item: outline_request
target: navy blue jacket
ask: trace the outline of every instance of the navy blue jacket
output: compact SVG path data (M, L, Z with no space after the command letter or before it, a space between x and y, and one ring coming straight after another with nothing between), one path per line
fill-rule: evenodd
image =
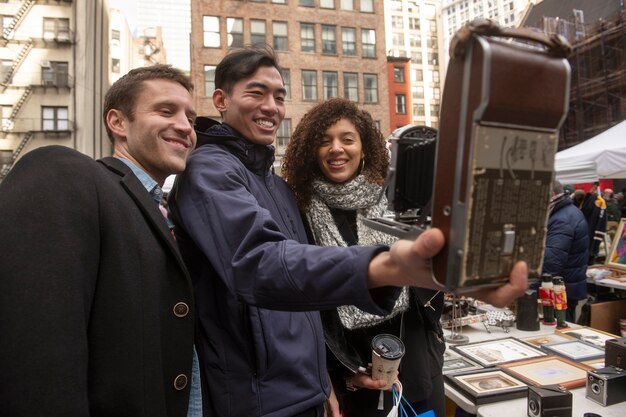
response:
M178 242L193 281L200 323L200 339L197 343L205 385L214 401L215 410L220 417L235 416L292 416L323 403L330 389L326 367L323 331L318 310L351 303L376 314L388 314L399 291L392 287L369 291L365 288L368 265L374 255L384 249L380 247L331 248L308 245L306 232L290 188L271 169L274 158L273 147L253 144L228 126L216 124L198 137L198 147L190 156L186 170L178 179L169 199Z
M588 262L589 238L587 222L581 210L574 206L571 198L567 197L555 205L548 220L548 228L543 267L543 272L556 276L560 276L564 278L568 300L581 300L587 297L586 271Z

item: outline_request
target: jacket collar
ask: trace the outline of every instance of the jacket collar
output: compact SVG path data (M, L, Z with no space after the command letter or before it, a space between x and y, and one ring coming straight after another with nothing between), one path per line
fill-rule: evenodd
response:
M120 177L119 181L122 187L130 196L142 212L148 223L156 232L160 239L164 241L177 261L181 269L187 274L187 270L176 243L173 239L166 221L159 209L158 205L144 186L129 167L122 161L114 157L106 157L97 161L107 168L107 169Z
M205 117L199 117L196 123L197 143L197 148L209 144L216 144L224 147L237 157L248 169L256 174L263 175L271 169L275 158L275 148L271 145L260 145L251 142L231 126Z

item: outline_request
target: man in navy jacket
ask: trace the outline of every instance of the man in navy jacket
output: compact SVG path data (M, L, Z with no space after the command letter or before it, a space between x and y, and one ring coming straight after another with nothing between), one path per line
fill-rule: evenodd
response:
M388 314L398 292L397 286L409 285L435 288L428 260L443 247L443 235L438 229L426 232L414 242L401 240L391 247L318 247L307 244L307 236L293 196L287 184L273 172L274 149L271 145L285 113L285 89L275 56L266 49L249 48L231 52L216 68L213 102L222 115L223 123L207 123L198 130L199 145L189 158L186 171L178 178L169 200L178 241L193 281L200 321L199 354L203 374L218 416L318 417L324 415L323 405L330 392L325 360L324 338L318 310L350 304L376 314ZM494 304L504 304L522 293L526 287L527 267L522 263L513 268L510 284L483 294Z
M553 186L553 195L551 203L552 208L548 222L548 230L544 257L543 272L555 276L563 277L566 287L568 305L566 320L570 322L575 322L577 305L582 301L586 300L587 296L586 272L589 255L589 238L587 222L581 210L576 207L570 197L565 195L561 183L555 180Z

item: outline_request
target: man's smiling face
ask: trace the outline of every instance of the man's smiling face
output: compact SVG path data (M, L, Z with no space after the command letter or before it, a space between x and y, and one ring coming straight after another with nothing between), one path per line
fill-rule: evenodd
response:
M235 129L251 142L264 145L272 144L279 126L285 115L285 105L284 101L286 92L281 75L276 67L266 66L261 66L249 77L241 80L234 84L230 93L217 89L213 95L214 104L221 114L224 122Z

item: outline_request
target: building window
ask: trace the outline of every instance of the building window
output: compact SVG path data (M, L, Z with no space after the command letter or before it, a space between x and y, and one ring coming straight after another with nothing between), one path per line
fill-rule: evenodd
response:
M266 41L266 22L263 20L250 20L251 44L255 45L256 44L265 45Z
M333 9L335 8L334 1L335 0L320 0L320 7L323 8Z
M420 69L412 69L412 73L411 71L412 77L412 81L423 81L423 71Z
M337 72L323 72L323 83L324 99L334 98L338 96L338 76Z
M281 70L280 68L280 73L282 77L285 90L286 90L285 95L285 99L291 99L291 88L290 75L290 71L291 70L282 68Z
M0 34L3 34L5 30L9 30L7 29L12 25L13 21L13 16L7 15L1 15L0 18ZM8 37L12 37L13 35L13 30L11 30L11 32L7 34L4 34Z
M60 41L69 41L70 37L69 22L69 18L43 18L43 39L47 41L55 40Z
M438 117L440 109L440 106L437 104L433 104L430 106L431 112L431 116L433 116Z
M361 0L360 3L360 11L363 12L371 13L374 12L373 1L374 0Z
M413 105L413 116L416 117L424 117L425 115L425 108L424 104L418 103L414 104Z
M121 67L120 60L121 59L115 58L111 58L111 71L112 73L119 74L121 70L120 65Z
M243 19L239 18L227 18L226 24L227 24L228 43L227 44L229 48L239 48L243 47Z
M438 83L440 82L439 71L435 70L433 71L432 72L432 78L433 82Z
M287 4L287 0L272 0L271 2L273 3L280 4Z
M62 107L42 106L42 131L65 131L69 130L68 109L67 107Z
M342 50L344 55L349 56L356 56L356 28L344 27L346 28L342 28Z
M394 82L400 83L404 83L405 81L404 72L404 68L398 67L394 67Z
M419 30L420 28L420 21L418 17L409 17L408 19L409 27L410 29L415 30Z
M314 0L299 0L299 5L302 6L309 7L313 7L314 5Z
M12 72L13 65L13 61L11 60L1 60L0 63L0 81L6 83L10 82L10 76Z
M440 89L437 87L435 87L430 89L431 97L436 100L439 100L440 98Z
M0 129L3 131L8 131L13 128L13 124L11 120L11 116L13 109L13 107L9 105L0 105Z
M317 86L316 71L302 70L302 97L304 101L313 101L317 100Z
M431 65L438 65L438 54L436 53L428 53L428 64Z
M285 147L288 145L291 135L292 131L291 124L291 119L285 117L281 123L277 131L276 140L278 147Z
M287 35L288 33L287 26L287 22L272 22L273 30L273 46L276 51L288 51L288 39Z
M423 87L419 86L412 86L411 91L412 89L412 98L415 99L423 99L424 97L424 91Z
M376 56L375 49L376 51L375 31L372 29L362 29L362 56L365 57L372 57L372 58Z
M45 62L45 65L42 64L42 84L46 86L68 87L68 72L69 66L67 62ZM118 73L120 72L119 63L119 58L116 64L112 58L112 69L113 73L116 68Z
M204 65L204 78L205 96L212 97L213 93L215 89L215 72L216 66Z
M363 74L364 88L364 103L378 103L377 78L377 74Z
M350 10L348 11L354 10L353 0L340 0L340 9L343 10Z
M111 37L112 41L120 41L120 31L118 30L113 29L111 32Z
M403 22L404 24L404 17L402 16L391 16L392 20L391 19L391 24L393 29L403 29L404 27Z
M356 73L344 73L343 79L344 81L344 98L354 102L358 102L359 98L358 93L358 77Z
M336 48L336 26L332 25L322 25L322 53L325 54L335 55L337 53Z
M219 17L211 16L203 16L203 46L208 47L219 48L221 45L220 38Z
M314 25L309 23L300 23L301 43L301 52L315 52L315 32Z
M406 98L404 94L396 94L395 97L396 113L399 114L406 114Z

